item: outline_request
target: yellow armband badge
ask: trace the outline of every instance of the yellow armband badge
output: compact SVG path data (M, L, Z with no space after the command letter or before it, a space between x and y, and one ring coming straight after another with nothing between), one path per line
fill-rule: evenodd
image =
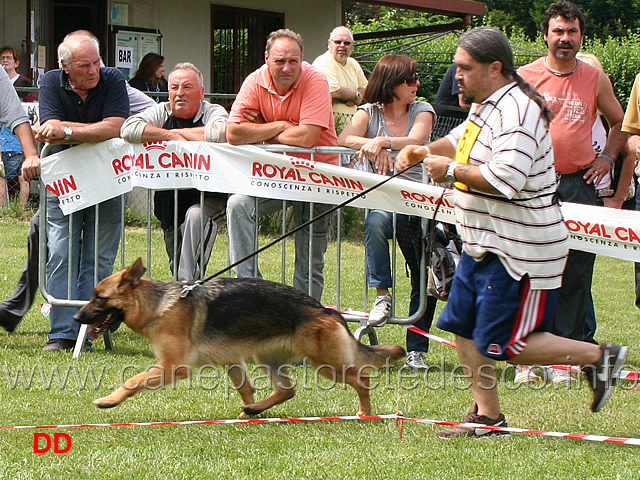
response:
M471 121L467 121L465 131L463 135L459 140L456 148L455 161L461 163L468 164L472 148L477 139L481 129L481 127ZM462 190L468 191L468 188L466 184L460 182L456 182L455 187Z

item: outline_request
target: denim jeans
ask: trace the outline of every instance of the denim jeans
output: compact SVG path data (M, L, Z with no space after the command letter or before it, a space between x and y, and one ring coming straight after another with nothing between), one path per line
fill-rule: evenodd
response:
M258 210L256 216L256 198L239 194L230 195L227 205L227 224L229 240L229 263L234 263L256 251L256 224L257 216L261 217L282 209L282 200L258 198ZM313 240L311 252L312 260L311 285L312 285L311 296L317 300L321 300L324 282L323 278L324 258L328 241L328 233L331 221L331 215L327 215L312 223ZM293 287L309 294L309 238L310 226L295 232L295 269ZM262 278L257 265L257 258L253 257L236 266L234 270L238 277L253 277ZM310 219L310 204L306 202L286 202L293 207L294 224L299 226ZM330 209L332 205L314 204L313 213L314 217Z
M391 264L389 250L389 241L393 235L393 213L380 210L371 210L368 214L365 220L365 243L368 279L369 287L390 289L392 286ZM396 229L403 228L409 218L407 215L396 215ZM415 258L406 259L408 263L415 263Z
M90 299L95 285L94 275L96 207L89 207L69 215L64 215L60 209L58 197L51 196L47 197L47 222L46 226L48 247L47 272L47 290L56 299L75 299L86 300ZM98 281L112 274L122 230L121 217L122 196L100 203L98 207ZM75 341L79 330L79 324L73 320L76 308L54 306L51 311L49 339L66 339ZM69 245L70 241L72 254L71 265L71 297L68 296L68 275ZM71 239L69 229L70 217L72 221Z
M24 161L24 156L23 152L18 152L2 151L2 160L4 164L5 168L5 172L4 179L10 180L16 178L21 175L21 167Z
M365 244L369 287L391 289L392 283L391 266L388 241L393 238L393 213L381 210L371 210L365 220ZM409 215L396 214L396 222L397 242L409 267L411 274L411 292L409 316L417 312L420 306L420 292L421 229L418 218L412 219ZM437 301L435 297L428 296L425 314L413 324L417 327L427 331L431 328ZM411 331L407 331L407 351L427 352L429 344L427 338Z

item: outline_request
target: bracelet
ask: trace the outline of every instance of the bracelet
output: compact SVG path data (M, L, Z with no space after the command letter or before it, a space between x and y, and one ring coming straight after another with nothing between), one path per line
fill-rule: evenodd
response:
M612 170L614 169L614 164L610 157L604 154L600 154L599 156L607 160L609 163Z
M389 139L390 147L388 147L392 150L394 149L394 145L392 137L387 137L388 141Z

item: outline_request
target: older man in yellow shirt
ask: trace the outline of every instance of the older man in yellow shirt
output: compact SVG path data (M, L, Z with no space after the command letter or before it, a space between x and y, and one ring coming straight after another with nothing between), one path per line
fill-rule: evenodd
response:
M352 32L344 26L334 28L328 39L328 50L314 60L313 65L322 71L327 77L333 101L332 105L337 134L339 134L342 129L350 120L357 108L364 101L364 92L368 82L362 68L356 60L351 57L354 49L354 40Z

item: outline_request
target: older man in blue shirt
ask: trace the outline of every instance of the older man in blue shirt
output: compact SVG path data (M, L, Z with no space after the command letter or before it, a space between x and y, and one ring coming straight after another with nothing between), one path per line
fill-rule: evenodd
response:
M40 126L36 135L37 140L55 145L53 152L67 148L64 144L71 142L96 143L119 136L120 127L129 114L129 104L124 77L117 69L100 67L99 45L96 39L84 34L75 34L67 37L58 48L59 69L49 71L42 79L40 90ZM62 213L57 196L50 196L47 200L47 232L49 255L47 262L47 285L50 294L59 299L89 299L94 286L94 260L97 254L98 281L111 274L122 229L120 217L122 198L118 197L101 203L97 207L89 207L72 214L72 233L69 232L70 217ZM73 349L80 326L72 319L76 309L56 306L51 310L49 339L43 350L50 351ZM68 282L69 255L72 251L70 296ZM84 348L90 350L91 346L87 344ZM96 220L98 224L97 233L95 227ZM95 246L97 234L97 253Z

